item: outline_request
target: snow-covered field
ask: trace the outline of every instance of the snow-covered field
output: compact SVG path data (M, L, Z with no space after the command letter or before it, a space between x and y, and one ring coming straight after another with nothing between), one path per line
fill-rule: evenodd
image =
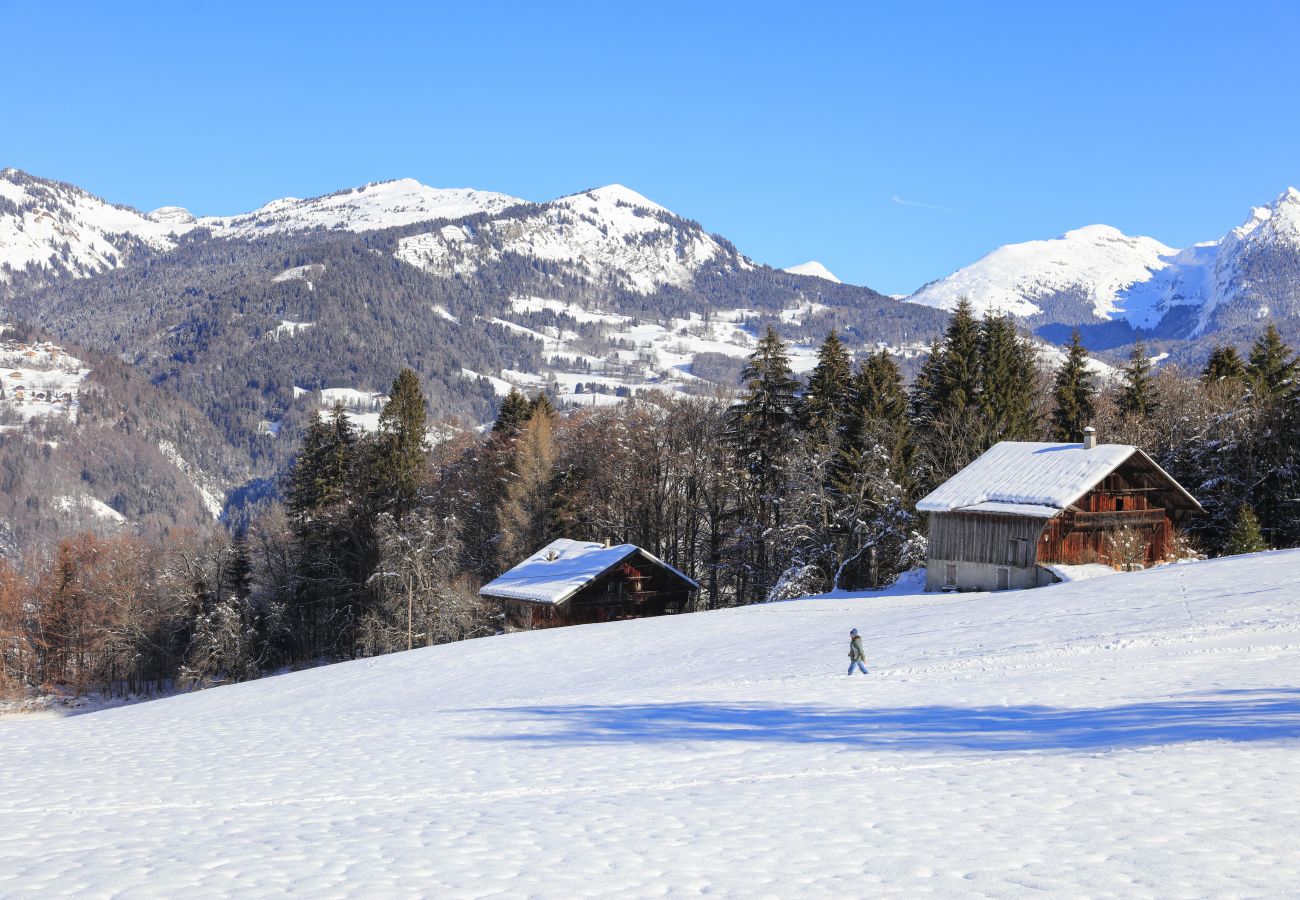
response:
M306 896L917 896L1296 896L1300 881L1300 551L1176 566L1016 593L814 599L711 613L517 634L354 662L74 718L0 719L0 896L252 896L291 893ZM845 678L847 630L864 632L872 675Z

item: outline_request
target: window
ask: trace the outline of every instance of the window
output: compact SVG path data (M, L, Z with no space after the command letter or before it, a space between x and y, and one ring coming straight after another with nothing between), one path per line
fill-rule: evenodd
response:
M999 567L996 572L996 590L1005 590L1009 589L1009 569L1004 567Z
M957 572L958 568L956 563L947 563L945 569L945 586L957 586Z

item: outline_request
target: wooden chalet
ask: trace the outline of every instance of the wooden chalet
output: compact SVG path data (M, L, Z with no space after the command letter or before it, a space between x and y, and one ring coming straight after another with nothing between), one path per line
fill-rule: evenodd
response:
M524 628L539 628L672 614L683 610L699 587L697 582L633 544L614 545L558 539L482 587L479 595L500 602L510 626Z
M926 590L995 590L1041 586L1063 580L1074 566L1100 565L1116 569L1144 568L1174 558L1174 533L1191 515L1204 512L1198 502L1141 449L1127 445L1098 445L1090 427L1083 443L1000 442L916 504L918 511L929 513L930 521Z

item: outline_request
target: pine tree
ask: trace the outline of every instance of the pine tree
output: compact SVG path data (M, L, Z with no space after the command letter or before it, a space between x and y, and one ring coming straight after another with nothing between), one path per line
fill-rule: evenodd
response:
M1122 378L1117 404L1119 412L1138 421L1144 421L1153 410L1155 403L1154 380L1152 376L1152 364L1147 355L1147 349L1143 341L1139 340L1134 345L1127 363L1121 368Z
M930 373L929 389L939 413L959 413L978 404L980 383L981 331L980 324L974 316L972 306L968 298L962 297L949 320L944 337L943 350L938 359L934 372Z
M1269 549L1262 533L1260 523L1252 507L1247 504L1242 504L1229 534L1225 548L1225 555L1236 555L1259 552Z
M818 362L810 375L807 389L800 400L798 410L800 428L815 442L822 445L832 445L837 438L850 399L851 389L850 385L853 375L849 356L833 327L818 350Z
M907 468L907 450L910 434L908 398L903 386L902 375L897 365L884 349L871 354L859 364L850 386L849 408L845 420L844 433L836 465L837 479L842 480L850 470L860 466L862 457L873 443L883 446L888 457L891 477L900 482L905 481Z
M379 415L379 433L371 469L371 498L377 508L391 511L398 522L415 501L418 490L426 475L427 454L425 401L416 372L405 367L393 382L389 400Z
M1234 346L1214 347L1209 357L1201 376L1202 380L1207 384L1217 384L1244 383L1246 376L1246 368Z
M285 491L286 503L296 525L301 526L319 511L341 500L347 488L355 439L351 425L341 404L335 404L328 423L322 420L318 412L314 413L304 436L302 447L290 470Z
M979 383L978 406L989 436L988 443L999 440L1024 440L1034 437L1037 431L1035 416L1036 367L1033 353L1027 341L1020 338L1010 317L989 314L984 317L979 329Z
M796 417L796 392L800 384L791 369L786 345L770 325L741 372L746 394L732 409L727 434L745 479L747 509L745 522L748 581L742 588L747 600L762 600L784 566L784 560L772 560L769 543L781 527L781 503L787 463L795 441Z
M557 413L556 409L547 395L544 391L539 391L532 399L529 404L529 418L541 414L553 418Z
M532 415L532 406L524 394L513 386L508 394L502 399L492 431L496 433L516 434Z
M939 415L939 400L936 392L942 366L943 344L938 338L931 343L927 354L908 394L909 414L914 425L923 427L933 422Z
M1270 323L1265 332L1254 344L1250 353L1247 374L1259 397L1268 400L1280 400L1295 395L1299 365L1291 349L1285 344L1275 326Z
M733 408L731 434L742 455L747 457L751 470L764 475L769 473L790 445L796 420L796 393L800 385L791 368L786 346L773 327L769 327L755 348L741 374L746 393L742 401Z
M1053 435L1057 440L1067 442L1081 440L1083 429L1093 421L1095 414L1095 399L1097 391L1087 367L1087 352L1081 341L1079 330L1074 328L1066 357L1056 375L1053 392L1054 406L1052 417Z

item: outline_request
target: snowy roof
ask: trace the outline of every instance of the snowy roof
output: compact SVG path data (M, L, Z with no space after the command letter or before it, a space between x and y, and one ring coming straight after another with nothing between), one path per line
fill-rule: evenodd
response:
M638 554L670 571L697 589L699 583L632 543L609 546L599 543L557 539L481 588L480 595L550 604L561 604L596 579L634 554Z
M1053 517L1079 499L1113 471L1136 454L1146 466L1166 480L1172 491L1182 496L1191 508L1200 509L1196 501L1141 450L1131 445L1105 444L1089 449L1077 443L999 442L916 504L922 512L980 512L1027 516Z

